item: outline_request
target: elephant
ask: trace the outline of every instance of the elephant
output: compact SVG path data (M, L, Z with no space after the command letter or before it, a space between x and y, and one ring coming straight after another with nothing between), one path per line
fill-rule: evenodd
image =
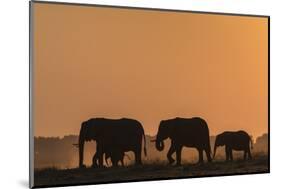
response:
M103 166L103 155L107 152L109 148L113 150L116 146L121 152L133 151L135 158L135 164L142 164L141 156L142 148L142 139L144 139L144 152L145 156L147 155L146 148L146 144L144 130L141 123L137 120L126 118L117 119L97 118L92 118L88 120L83 122L82 122L78 140L79 156L79 167L81 168L86 166L83 164L84 152L84 145L85 141L89 141L93 140L96 141L96 152L93 158L93 167L98 159L98 166Z
M213 159L215 156L217 147L221 146L225 146L226 161L230 160L232 161L233 159L232 150L243 151L244 151L244 160L248 159L252 159L250 148L250 143L251 145L251 149L253 149L253 143L252 139L247 132L246 132L242 130L238 131L226 131L216 136L216 140L215 141Z
M104 150L105 160L107 166L109 165L108 160L109 159L111 159L111 163L114 167L118 166L119 161L123 167L124 165L124 158L126 155L130 159L128 155L123 151L120 150L120 148L113 144L112 144L107 147L102 150ZM94 168L97 164L98 166L97 162L98 160L97 155L96 153L93 157L93 166ZM114 148L111 147L115 146L114 147Z
M118 166L118 162L122 160L122 162L125 154L125 152L120 149L123 149L119 146L116 145L119 143L115 143L117 142L113 140L110 142L106 141L106 145L103 145L102 150L102 159L104 154L105 155L105 159L107 167L109 165L107 160L110 158L111 160L112 166ZM92 166L93 168L97 166L103 166L102 164L100 165L98 161L99 161L98 155L96 151L92 159Z
M167 154L167 159L168 157L169 164L173 164L175 160L172 158L172 154L176 151L176 164L181 166L181 155L182 147L192 147L197 149L199 154L199 159L198 163L203 163L203 151L205 151L208 161L208 163L212 161L211 155L211 151L208 126L205 120L199 117L187 118L181 118L177 117L173 119L163 120L161 121L159 126L158 131L155 142L156 148L158 151L162 151L164 149L164 145L163 141L168 138L172 139L171 140L171 145L169 150Z
M129 156L123 152L117 151L113 151L115 152L105 153L105 160L107 165L109 165L108 162L109 157L111 160L112 166L116 167L116 165L117 167L119 162L120 162L122 167L124 167L125 163L124 165L124 158L126 157L130 160L131 160Z

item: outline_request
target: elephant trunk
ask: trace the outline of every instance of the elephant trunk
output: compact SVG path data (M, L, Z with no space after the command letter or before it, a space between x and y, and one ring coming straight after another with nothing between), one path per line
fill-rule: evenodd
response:
M158 151L162 151L164 148L164 144L163 140L161 140L157 139L156 142L156 148Z
M80 168L84 167L83 161L84 155L84 147L85 137L83 133L84 133L83 130L83 128L81 128L79 136L79 166Z

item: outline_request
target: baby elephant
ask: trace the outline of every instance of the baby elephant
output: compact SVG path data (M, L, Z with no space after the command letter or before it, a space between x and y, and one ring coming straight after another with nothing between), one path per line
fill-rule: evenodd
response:
M253 143L251 138L247 132L240 130L242 131L230 132L232 131L227 131L222 133L218 135L217 136L215 142L213 159L215 156L215 155L217 147L225 145L226 161L231 160L233 160L232 150L243 151L244 151L244 160L248 159L252 159L252 158L250 150L250 146L251 144L251 149L253 149Z
M123 152L121 151L113 151L105 153L105 159L107 166L108 164L108 160L110 157L112 165L113 166L115 167L118 166L119 161L121 164L121 166L124 166L124 159L126 155L130 161L130 159L129 156Z

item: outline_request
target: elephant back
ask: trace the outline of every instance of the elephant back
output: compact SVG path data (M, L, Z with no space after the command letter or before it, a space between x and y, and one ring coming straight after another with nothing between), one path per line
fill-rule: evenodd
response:
M209 146L209 131L207 123L204 119L197 117L193 117L195 118L176 118L171 120L170 119L168 125L173 129L169 129L171 130L171 136L170 138L181 143L186 145L187 146L201 146L201 145L205 146Z

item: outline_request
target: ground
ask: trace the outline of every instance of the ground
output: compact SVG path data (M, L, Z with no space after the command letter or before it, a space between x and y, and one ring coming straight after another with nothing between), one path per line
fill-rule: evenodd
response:
M51 186L73 185L82 184L88 184L131 181L150 180L180 178L185 178L207 176L242 174L259 173L265 173L269 172L268 156L260 156L258 157L254 157L254 159L245 161L241 160L237 160L232 162L225 162L221 160L203 164L204 165L190 164L186 163L181 166L174 166L166 165L165 162L145 162L148 163L141 166L133 166L110 168L101 168L65 169L61 170L53 168L40 170L36 170L34 174L34 183L36 187Z

